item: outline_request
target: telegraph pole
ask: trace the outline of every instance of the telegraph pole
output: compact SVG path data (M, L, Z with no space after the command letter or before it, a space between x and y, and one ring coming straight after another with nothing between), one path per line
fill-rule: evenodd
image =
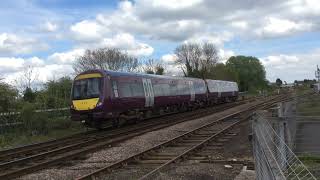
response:
M320 70L317 64L317 70L315 71L315 75L318 81L316 82L320 83Z
M320 92L320 70L317 64L317 70L315 72L315 76L317 79L317 83L315 84L316 86L316 90L319 94Z

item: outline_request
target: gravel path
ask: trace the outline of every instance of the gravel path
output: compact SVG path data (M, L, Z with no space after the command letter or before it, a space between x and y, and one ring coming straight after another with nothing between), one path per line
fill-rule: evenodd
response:
M258 102L254 102L249 104L251 105L245 104L240 106L236 108L229 109L225 111L213 114L212 115L197 119L182 123L163 129L147 133L128 140L118 144L116 146L107 148L94 153L88 154L86 158L68 161L61 165L48 169L37 172L33 174L27 175L20 178L23 179L28 179L32 180L43 179L57 180L70 179L76 178L93 171L98 168L103 167L107 165L123 159L142 151L152 147L165 141L173 138L195 128L205 124L211 121L232 113L256 103Z

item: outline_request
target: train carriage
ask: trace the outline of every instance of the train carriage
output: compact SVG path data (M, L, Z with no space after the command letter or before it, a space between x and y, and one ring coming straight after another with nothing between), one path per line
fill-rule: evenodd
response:
M205 80L208 87L208 98L210 102L212 102L216 103L221 102L236 101L236 100L238 97L238 87L236 82L227 81L215 80L205 79L207 80Z
M72 91L71 118L76 121L83 121L87 126L99 128L104 124L109 123L116 127L129 120L137 120L176 111L184 111L208 105L210 101L214 103L219 101L226 101L233 98L237 95L233 86L233 82L205 80L194 78L176 77L131 73L97 70L90 70L80 74L75 78Z

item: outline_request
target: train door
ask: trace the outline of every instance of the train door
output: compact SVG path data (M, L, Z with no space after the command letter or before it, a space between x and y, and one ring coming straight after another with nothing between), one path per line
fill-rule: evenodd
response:
M222 92L223 88L222 90L223 87L220 82L217 82L216 85L217 85L218 97L219 99L221 96Z
M190 101L195 101L195 91L193 83L193 81L189 81L189 85L190 93L191 97L190 95L191 98Z
M147 83L149 88L149 96L150 94L149 99L149 106L153 106L154 104L154 93L152 84L151 79L147 79Z
M142 78L143 86L145 97L145 107L149 107L149 106L150 102L149 104L150 98L149 97L149 93L147 81L145 78Z
M151 81L151 79L142 78L143 86L145 97L145 107L148 107L153 106L154 102L154 96L153 89Z

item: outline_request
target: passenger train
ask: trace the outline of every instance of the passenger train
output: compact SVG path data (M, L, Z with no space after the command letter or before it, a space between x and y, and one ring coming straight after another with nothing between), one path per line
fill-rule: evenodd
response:
M229 81L202 79L182 77L174 77L158 75L119 72L100 70L89 70L76 76L73 83L71 101L71 119L75 121L83 121L88 127L100 128L107 124L112 124L112 126L117 127L129 120L137 121L157 115L160 115L172 112L192 110L191 109L227 102L236 101L238 94L238 88L237 83Z

